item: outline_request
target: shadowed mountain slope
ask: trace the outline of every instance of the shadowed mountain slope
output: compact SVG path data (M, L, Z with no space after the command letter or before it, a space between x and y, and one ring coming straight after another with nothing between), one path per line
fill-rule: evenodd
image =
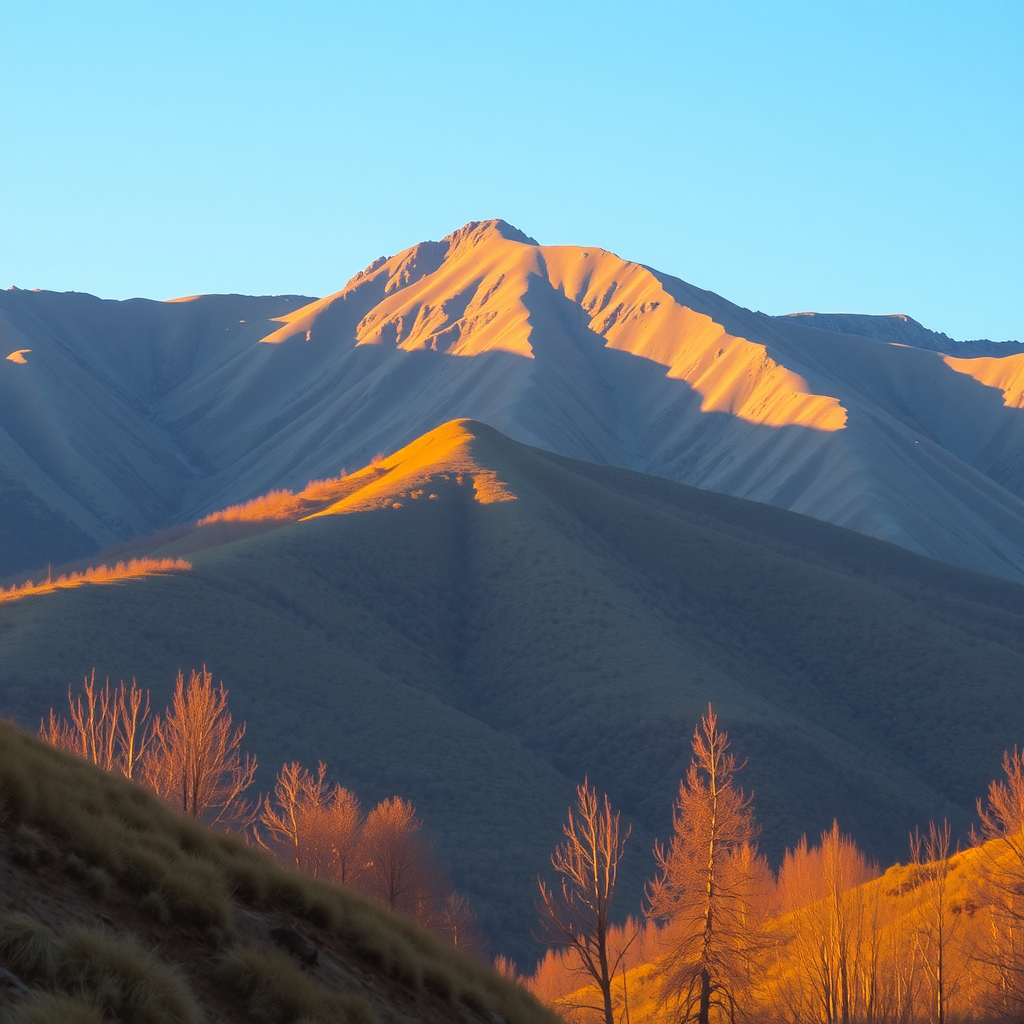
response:
M951 562L1024 582L1024 466L1023 355L973 359L807 326L812 317L770 318L598 248L542 245L502 221L485 221L375 262L332 296L312 301L206 296L184 303L105 304L87 297L18 292L0 293L0 341L26 361L0 361L0 471L7 517L0 573L65 556L88 541L103 544L189 519L281 486L293 487L398 448L448 419L469 416L521 440L571 457L630 468L807 514ZM197 319L191 334L184 328L183 307Z
M279 493L120 553L189 560L192 570L34 596L0 606L0 709L30 723L64 697L67 684L89 670L153 687L156 706L167 697L176 669L205 663L230 689L233 712L248 723L247 741L265 768L264 786L283 760L328 761L334 776L370 802L397 792L413 799L497 945L527 960L536 873L544 871L576 783L587 774L635 822L623 887L623 911L638 903L654 834L665 835L694 723L711 700L747 766L742 782L753 789L771 855L839 820L872 853L886 860L903 852L908 826L945 814L963 826L1006 749L1024 733L1024 587L952 567L810 518L624 470L571 460L520 444L479 423L460 421L439 428L398 452L340 480L318 482L297 496Z

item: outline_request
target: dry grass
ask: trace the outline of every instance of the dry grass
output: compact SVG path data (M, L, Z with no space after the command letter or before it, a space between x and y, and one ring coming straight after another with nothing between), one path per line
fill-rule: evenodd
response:
M281 953L248 946L238 946L230 949L220 964L220 973L225 982L245 997L251 1017L262 1024L291 1024L298 1021L332 1024L379 1024L379 1018L368 1002L358 996L342 995L330 991L310 978L292 959Z
M204 526L219 522L234 522L271 520L290 520L297 519L324 504L338 499L354 486L348 480L347 473L343 470L338 478L310 480L304 489L296 493L288 489L276 489L242 503L214 512L199 520L196 525Z
M191 562L178 558L135 558L126 562L120 561L112 566L103 565L61 575L56 578L37 581L28 580L24 584L13 586L7 589L0 588L0 604L16 601L28 596L44 594L87 584L106 584L143 576L176 571L186 571L192 568Z
M24 980L31 982L49 982L57 976L60 959L60 952L52 932L26 914L12 913L0 917L0 953L16 974Z
M160 961L133 938L115 938L100 929L77 926L58 934L21 913L0 917L0 951L16 973L24 979L78 1001L82 1014L90 1006L101 1015L138 1024L197 1024L203 1017L189 987L172 968ZM56 1012L54 1002L37 1001L33 1013Z
M18 1005L7 1019L8 1024L105 1024L102 1014L90 1003L82 999L60 994L42 992L31 995Z

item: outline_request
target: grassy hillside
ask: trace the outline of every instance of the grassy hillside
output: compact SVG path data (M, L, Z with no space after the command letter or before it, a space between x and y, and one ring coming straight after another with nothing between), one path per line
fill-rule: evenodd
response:
M0 906L0 1018L20 1024L95 1024L125 1020L137 1024L199 1024L203 1021L326 1024L385 1024L413 1019L434 1022L505 1019L510 1024L552 1024L554 1018L515 986L349 890L286 872L261 852L173 815L148 792L58 751L0 721L0 876L5 905ZM273 930L282 929L304 961L283 950Z
M0 709L31 725L94 665L99 677L136 678L163 704L178 669L206 663L231 691L231 706L269 778L285 759L327 760L335 777L370 801L399 792L415 801L459 887L470 895L498 948L528 959L536 873L544 870L575 785L587 773L635 823L622 887L623 911L638 903L654 834L665 835L695 721L711 700L742 758L770 855L830 825L834 815L868 852L888 862L903 853L908 826L945 814L962 826L999 764L1002 750L1024 737L1024 587L953 568L808 518L623 470L577 462L511 442L490 428L464 421L440 428L398 453L340 481L119 553L188 559L192 570L30 597L0 606Z

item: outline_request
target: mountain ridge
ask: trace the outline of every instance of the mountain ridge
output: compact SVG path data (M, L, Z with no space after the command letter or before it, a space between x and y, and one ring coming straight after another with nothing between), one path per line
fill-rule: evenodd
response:
M489 423L510 436L576 458L619 465L815 516L953 563L1024 581L1024 361L1013 355L972 360L752 312L711 293L594 247L544 246L503 222L483 221L370 264L336 294L304 303L289 296L245 301L210 296L185 302L90 305L80 297L76 317L49 307L69 304L42 293L0 293L0 346L29 351L24 365L0 361L0 502L12 527L1 540L0 573L28 568L191 519L281 486L293 488L396 449L443 422L463 416ZM49 550L36 525L45 519L64 544Z

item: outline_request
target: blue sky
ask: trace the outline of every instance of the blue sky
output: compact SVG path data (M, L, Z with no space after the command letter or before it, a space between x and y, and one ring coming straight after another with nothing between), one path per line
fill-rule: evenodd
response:
M447 233L468 220L503 216L542 242L602 246L763 311L905 312L954 337L1024 338L1024 5L1020 1L955 3L841 0L676 3L528 2L233 2L0 0L0 284L158 298L209 291L331 293L374 258Z

